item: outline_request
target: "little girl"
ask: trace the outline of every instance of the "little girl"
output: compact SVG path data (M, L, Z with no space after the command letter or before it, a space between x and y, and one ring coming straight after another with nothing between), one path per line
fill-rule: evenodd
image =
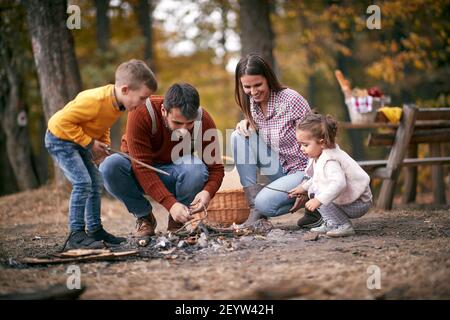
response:
M367 213L372 203L372 194L370 188L370 177L346 152L342 151L335 142L337 130L337 121L330 115L325 116L317 113L310 113L297 125L296 137L300 144L302 152L310 158L304 175L312 177L290 191L289 197L299 197L297 202L301 201L301 195L307 193L310 200L306 202L305 208L311 211L318 209L322 216L324 221L319 227L312 228L311 231L323 234L332 237L352 236L355 232L350 219L358 218Z

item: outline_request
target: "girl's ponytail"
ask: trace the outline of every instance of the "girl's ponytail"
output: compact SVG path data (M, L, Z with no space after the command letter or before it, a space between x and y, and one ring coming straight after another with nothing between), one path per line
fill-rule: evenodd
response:
M326 116L318 113L313 110L307 114L303 120L297 127L298 130L307 130L311 132L314 138L318 140L318 141L323 139L324 143L327 148L335 148L335 140L337 133L338 127L338 123L336 119L332 116L328 114Z

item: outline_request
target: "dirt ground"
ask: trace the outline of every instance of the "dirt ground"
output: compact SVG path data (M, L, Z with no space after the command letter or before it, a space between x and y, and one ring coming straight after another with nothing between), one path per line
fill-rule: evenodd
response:
M247 236L234 239L233 246L226 248L209 248L188 251L177 248L172 254L155 257L135 257L119 262L99 262L79 263L82 284L87 288L80 299L233 299L267 297L302 299L450 299L450 208L432 209L426 205L387 211L373 209L365 216L354 222L357 234L349 238L334 239L322 237L315 241L304 241L305 230L298 230L295 223L303 211L272 219L275 229L266 236ZM65 240L67 229L67 192L46 187L30 191L0 198L0 294L31 291L67 281L67 264L33 267L16 264L21 258L42 256L57 251ZM105 197L102 203L102 215L105 228L115 234L131 236L135 221L119 202ZM367 285L368 278L372 275L371 266L377 266L381 272L380 289L369 289ZM167 216L160 209L157 216L160 232L165 230ZM144 254L150 247L139 248ZM133 243L129 247L137 248Z

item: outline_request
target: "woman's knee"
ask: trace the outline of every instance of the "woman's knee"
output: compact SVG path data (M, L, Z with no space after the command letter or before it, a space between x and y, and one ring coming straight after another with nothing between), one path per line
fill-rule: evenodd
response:
M270 191L267 191L263 189L258 194L255 199L255 208L262 213L262 214L270 217L279 215L278 210L281 205L277 196Z
M293 204L295 200L288 198L286 194L281 192L263 188L258 194L255 199L255 208L263 214L269 217L273 217L282 215L288 213Z
M231 134L230 138L233 145L236 141L236 140L244 138L243 137L243 136L239 134L237 130L234 130Z
M239 134L237 130L234 130L231 135L230 138L233 155L236 159L236 154L235 154L237 150L242 150L247 145L248 145L246 137L242 136L244 135Z

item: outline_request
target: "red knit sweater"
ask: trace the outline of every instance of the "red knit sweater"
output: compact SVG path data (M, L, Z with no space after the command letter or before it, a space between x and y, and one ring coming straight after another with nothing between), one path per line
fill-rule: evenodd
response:
M148 164L163 163L171 163L171 154L172 148L179 142L175 141L171 141L171 132L167 129L162 120L161 107L163 100L163 96L151 96L150 99L155 113L157 124L157 131L152 137L151 132L152 120L145 106L142 106L133 111L128 113L126 132L122 139L121 150L133 157ZM174 195L169 192L158 176L157 173L142 166L136 165L133 161L132 165L133 173L146 194L169 210L177 201ZM207 164L209 175L204 188L213 197L221 185L224 175L224 167L222 163L215 163L213 164ZM202 123L202 136L205 131L209 129L216 129L215 124L210 115L203 108ZM207 146L211 144L218 144L213 147L220 152L219 141L203 141L202 148L203 152ZM212 149L212 145L207 149Z

